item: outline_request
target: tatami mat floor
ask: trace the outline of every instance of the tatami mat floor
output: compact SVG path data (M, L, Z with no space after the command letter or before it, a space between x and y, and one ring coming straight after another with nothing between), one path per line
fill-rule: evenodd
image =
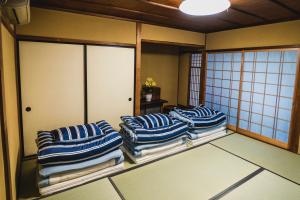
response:
M151 199L175 199L246 199L300 199L300 155L294 154L284 150L238 134L232 134L227 136L190 150L139 167L126 160L125 165L126 169L131 169L112 177L105 178L44 198L55 200L53 199L79 200L88 199L111 200L126 199L130 200ZM39 197L35 179L36 175L36 160L28 160L23 162L22 169L22 177L20 185L20 192L19 199L34 199Z

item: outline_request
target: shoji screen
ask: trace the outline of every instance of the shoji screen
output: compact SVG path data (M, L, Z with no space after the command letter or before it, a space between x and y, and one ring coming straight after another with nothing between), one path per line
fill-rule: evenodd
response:
M240 78L240 74L242 58L242 53L238 52L231 52L229 53L208 53L207 58L207 70L205 98L205 105L207 106L223 112L227 114L229 127L235 129L237 124L238 104L239 94Z
M61 127L71 125L80 124L84 123L84 60L83 45L62 44L56 43L32 42L23 42L19 42L20 64L22 103L23 134L24 138L24 149L25 156L36 154L37 150L35 142L37 131L42 130L50 130Z
M190 74L189 93L189 105L195 106L199 106L200 102L200 89L201 71L201 66L202 54L200 53L193 53L191 54L190 67Z
M88 115L88 122L95 122L104 119L108 121L115 129L119 129L120 116L125 115L133 115L134 77L134 63L135 53L133 48L112 47L102 46L87 46L87 81Z
M241 131L264 137L265 139L269 139L274 141L281 146L286 147L288 140L294 91L298 54L297 50L262 50L260 51L246 51L244 55L244 61L242 87L239 127Z

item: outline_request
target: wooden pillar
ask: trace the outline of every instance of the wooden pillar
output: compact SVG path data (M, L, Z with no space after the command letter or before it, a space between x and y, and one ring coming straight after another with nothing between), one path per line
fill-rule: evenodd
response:
M141 90L141 79L140 81L141 73L141 27L141 23L137 23L136 26L136 48L135 67L135 96L134 109L134 113L135 115L139 115L140 113L140 108Z
M300 49L298 49L298 60L296 76L294 93L293 104L292 116L291 121L291 125L289 134L289 138L288 149L293 152L298 153L299 144L300 130Z

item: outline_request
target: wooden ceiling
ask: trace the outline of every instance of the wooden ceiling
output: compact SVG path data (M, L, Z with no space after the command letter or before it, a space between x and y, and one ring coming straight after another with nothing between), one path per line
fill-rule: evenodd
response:
M178 7L181 1L182 0L32 0L31 5L35 7L39 7L52 9L69 11L94 15L107 16L113 16L117 18L124 18L135 21L178 28L206 33L232 29L272 23L300 19L300 0L230 0L232 5L228 10L218 14L209 16L189 16L179 11Z

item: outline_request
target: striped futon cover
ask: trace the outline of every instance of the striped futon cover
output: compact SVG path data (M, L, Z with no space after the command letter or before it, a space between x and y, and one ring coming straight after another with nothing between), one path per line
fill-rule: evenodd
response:
M167 141L181 136L185 134L189 129L188 124L185 122L180 121L174 118L169 118L173 121L167 125L158 126L154 128L147 128L140 124L136 117L128 116L123 116L121 118L127 128L123 133L123 137L124 137L134 143L139 144L155 143Z
M177 108L170 112L170 115L180 120L188 123L191 127L192 128L202 129L214 127L226 122L226 116L224 113L217 111L211 109L204 106L205 105L201 105L188 110L184 110Z
M117 149L124 143L121 136L118 132L114 131L110 125L106 121L102 120L102 121L96 123L99 128L103 131L104 135L101 135L83 140L77 141L59 141L55 140L54 135L50 132L43 131L38 133L37 143L38 147L38 162L43 166L52 166L57 165L72 164L77 163L99 157L107 153Z

